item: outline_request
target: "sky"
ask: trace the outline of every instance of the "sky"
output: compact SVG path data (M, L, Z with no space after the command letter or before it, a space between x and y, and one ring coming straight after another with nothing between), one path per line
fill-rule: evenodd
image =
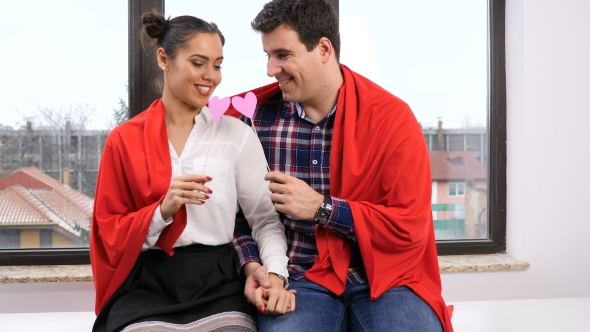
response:
M481 0L388 0L340 0L341 62L380 85L409 104L424 128L436 127L437 118L442 118L444 128L462 128L466 126L486 126L487 112L487 0ZM66 110L81 105L95 109L88 129L105 129L112 125L112 114L121 97L127 101L128 51L127 1L117 0L85 1L51 0L10 1L0 22L0 64L0 125L18 128L28 120L39 122L38 106ZM182 0L166 0L166 16L193 15L217 23L227 39L224 49L223 81L214 94L222 97L249 90L275 80L266 76L266 57L258 34L252 31L249 24L267 0L218 0L214 1Z

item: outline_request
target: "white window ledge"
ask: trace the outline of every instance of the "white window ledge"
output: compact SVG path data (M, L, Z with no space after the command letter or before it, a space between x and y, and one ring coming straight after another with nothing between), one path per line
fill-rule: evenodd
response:
M529 269L530 265L528 262L523 262L505 254L491 254L489 255L459 255L439 256L439 264L440 272L456 272L479 271L517 270Z
M0 284L5 283L32 283L55 282L89 282L93 281L91 268L90 265L54 265L50 266L0 266ZM493 255L463 255L439 256L440 272L488 271L503 270L520 270L529 268L529 263L518 260L510 256L503 254L495 254Z
M0 284L5 283L32 283L55 282L93 282L91 267L90 265L40 265L38 266L0 266Z

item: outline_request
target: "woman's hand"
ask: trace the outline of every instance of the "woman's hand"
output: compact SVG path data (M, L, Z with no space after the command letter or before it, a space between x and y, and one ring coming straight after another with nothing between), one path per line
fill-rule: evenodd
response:
M172 182L166 195L160 206L161 216L165 220L173 215L179 210L182 205L186 204L203 205L209 197L208 195L214 193L204 184L212 180L211 177L203 175L186 175L182 176L174 177Z
M257 308L261 313L272 314L283 314L294 311L296 306L295 294L296 290L286 290L284 284L283 280L279 278L276 274L270 273L268 275L272 285L270 288L260 287L256 290L256 298L263 298L263 305L257 304Z

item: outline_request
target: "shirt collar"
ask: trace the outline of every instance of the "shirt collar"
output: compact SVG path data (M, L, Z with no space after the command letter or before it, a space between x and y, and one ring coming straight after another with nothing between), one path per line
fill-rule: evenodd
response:
M285 107L284 107L282 112L283 118L286 118L291 116L295 114L296 113L298 114L300 118L305 119L306 115L300 103L296 102L288 102L290 103L286 103ZM331 117L334 113L336 110L337 106L336 104L330 113L329 113L327 117Z
M206 106L203 106L200 113L199 114L195 116L195 123L197 123L197 118L201 117L200 118L201 120L207 124L208 124L212 121L213 121L210 109Z

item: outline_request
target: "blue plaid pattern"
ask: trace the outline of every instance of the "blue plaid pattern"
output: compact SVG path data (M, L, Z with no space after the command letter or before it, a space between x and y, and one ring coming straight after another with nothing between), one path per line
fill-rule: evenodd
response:
M296 104L283 101L280 93L258 106L252 120L242 116L241 120L254 127L259 137L271 171L278 171L298 178L309 184L311 188L324 195L329 195L330 189L329 173L330 165L330 156L334 119L333 111L328 117L317 123L305 116L303 111ZM316 222L309 220L294 220L282 214L281 219L284 224L287 241L289 262L288 269L292 279L302 278L307 269L311 268L318 256L315 235ZM331 229L338 235L349 239L352 247L352 255L349 269L348 282L353 285L364 283L367 279L354 231L350 208L346 200L332 196L333 212L325 227ZM251 236L251 231L242 215L237 218L233 244L238 260L236 268L240 269L244 264L254 261L260 262L256 245Z

